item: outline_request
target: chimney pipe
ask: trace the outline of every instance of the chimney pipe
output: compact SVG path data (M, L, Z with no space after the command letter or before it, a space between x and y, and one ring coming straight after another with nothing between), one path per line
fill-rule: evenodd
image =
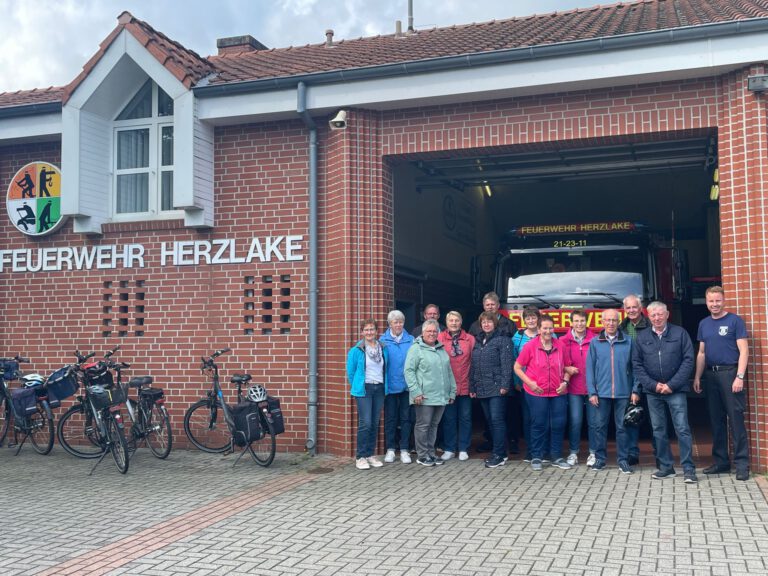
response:
M413 0L408 0L408 27L407 29L409 33L414 32L413 11Z
M396 25L395 36L396 37L398 38L403 36L402 29L402 23L400 20L396 20L395 25Z
M326 39L326 47L332 47L333 45L333 39L334 33L333 29L328 29L325 31Z

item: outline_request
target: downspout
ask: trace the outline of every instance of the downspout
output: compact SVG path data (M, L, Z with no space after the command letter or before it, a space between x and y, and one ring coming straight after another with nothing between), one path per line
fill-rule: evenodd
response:
M309 288L309 353L308 406L308 436L304 447L310 455L316 456L318 391L318 368L317 351L318 319L317 315L318 285L318 275L317 222L318 218L317 185L317 129L314 121L306 108L306 96L307 88L304 82L299 82L297 86L297 110L309 132Z

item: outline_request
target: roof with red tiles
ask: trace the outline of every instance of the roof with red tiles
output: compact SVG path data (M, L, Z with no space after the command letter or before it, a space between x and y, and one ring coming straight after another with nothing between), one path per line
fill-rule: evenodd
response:
M335 70L341 70L508 49L546 45L730 21L768 17L768 0L640 0L553 13L424 30L400 37L390 35L339 41L328 47L325 43L296 47L208 57L218 70L218 75L210 80L211 84L264 79Z
M324 43L277 49L235 52L205 58L173 41L144 22L124 11L118 18L118 25L101 44L99 50L85 65L82 72L66 87L0 94L0 108L47 102L65 102L90 72L122 30L127 30L186 87L193 87L205 78L208 85L287 77L320 72L344 70L454 56L578 41L756 18L768 18L768 0L639 0L554 13L417 31L397 37L393 34L333 42L332 47Z

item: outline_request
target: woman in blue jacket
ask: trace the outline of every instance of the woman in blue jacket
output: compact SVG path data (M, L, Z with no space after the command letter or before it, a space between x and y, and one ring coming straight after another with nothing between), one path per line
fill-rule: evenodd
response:
M410 438L413 422L413 409L409 401L409 394L404 372L405 361L409 348L414 344L414 338L404 328L404 314L398 310L391 310L387 317L389 327L379 340L388 352L388 359L386 372L387 380L387 390L384 403L384 426L386 450L384 461L390 463L395 461L396 451L399 445L401 463L407 464L412 462L409 452Z
M388 351L378 340L378 325L374 319L366 319L361 324L362 339L349 350L347 360L347 376L351 386L351 395L356 399L358 412L358 422L356 464L357 469L365 470L384 465L374 455L380 418L386 391L386 370Z

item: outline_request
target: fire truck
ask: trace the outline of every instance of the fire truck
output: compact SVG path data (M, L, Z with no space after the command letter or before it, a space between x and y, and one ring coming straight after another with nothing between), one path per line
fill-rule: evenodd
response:
M602 329L602 311L608 308L623 308L623 297L630 294L638 294L644 306L656 299L665 302L671 309L685 297L685 255L675 247L674 240L665 240L662 235L655 234L642 224L629 221L610 221L563 224L522 226L511 229L502 240L502 249L496 258L494 288L500 298L502 311L522 328L522 310L531 304L554 319L556 332L566 332L570 327L570 313L578 309L586 311L589 329L598 330Z

